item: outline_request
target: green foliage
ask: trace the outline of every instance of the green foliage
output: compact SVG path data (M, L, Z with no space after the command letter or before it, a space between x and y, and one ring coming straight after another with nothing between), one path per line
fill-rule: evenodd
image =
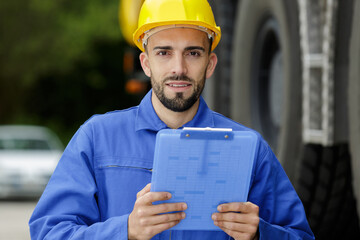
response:
M94 39L110 39L120 41L121 39L117 18L118 1L112 1L91 0L87 1L71 1L67 0L57 1L27 0L18 0L16 1L4 1L0 6L1 32L0 47L1 57L2 69L5 77L17 77L21 72L22 76L21 79L25 81L35 81L36 76L46 71L53 70L69 71L76 60L80 58L91 58L89 50Z
M122 70L122 60L125 44L122 39L118 24L118 1L86 0L73 1L69 0L48 1L38 0L0 1L0 124L7 123L22 123L40 124L49 126L59 133L65 143L83 121L95 113L102 113L110 110L124 108L136 104L139 99L128 95L124 92L124 74Z

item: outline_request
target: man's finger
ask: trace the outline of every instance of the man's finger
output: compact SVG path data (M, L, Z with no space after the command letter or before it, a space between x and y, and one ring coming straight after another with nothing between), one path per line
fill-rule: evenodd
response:
M167 192L148 192L142 196L138 198L135 204L143 204L150 205L154 202L157 201L161 201L168 200L171 198L171 194Z
M169 229L170 228L178 224L181 221L171 221L173 222L168 222L152 226L152 228L147 228L150 230L143 230L146 231L152 231L145 234L149 235L155 235Z
M172 212L181 212L187 209L187 205L184 203L162 203L164 204L153 205L149 205L138 210L138 214L141 216L152 216L156 215L161 214ZM142 204L140 203L134 203L137 204Z
M155 205L154 204L151 208L153 212L151 213L154 214L161 214L170 212L174 212L183 211L187 209L187 204L182 202L178 203L166 203Z
M247 225L245 224L233 222L221 221L214 221L214 224L219 227L223 229L227 229L232 231L243 232L247 232Z
M186 216L187 215L183 212L178 212L176 213L166 214L162 214L153 216L148 220L150 225L151 224L156 225L169 222L179 221L185 218Z
M256 215L252 214L248 214L232 212L227 212L225 213L215 213L212 215L212 219L215 221L224 221L241 223L252 224L256 225L259 223L259 219Z
M254 235L255 237L258 230L258 229L257 225L253 225L238 223L234 222L220 221L214 221L214 224L220 228L226 233L235 239L254 239Z
M224 232L230 236L235 239L253 239L253 238L252 234L248 233L240 232L235 231L224 228L221 228Z
M139 198L143 196L147 193L150 192L151 187L151 183L148 184L141 190L137 193L137 198Z
M253 212L258 214L259 210L258 206L250 202L231 202L233 203L228 203L219 205L217 209L220 212L236 212L249 213Z
M225 213L215 213L212 215L212 219L215 221L226 221L233 222L242 223L246 222L246 216L242 214L233 212L229 212Z

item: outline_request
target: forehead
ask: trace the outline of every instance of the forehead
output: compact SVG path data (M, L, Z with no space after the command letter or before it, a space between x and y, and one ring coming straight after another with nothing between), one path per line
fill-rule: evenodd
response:
M206 33L199 30L187 28L171 28L158 32L151 36L148 40L148 48L152 49L152 48L160 46L166 46L184 48L190 46L200 46L205 48L209 43L209 41Z

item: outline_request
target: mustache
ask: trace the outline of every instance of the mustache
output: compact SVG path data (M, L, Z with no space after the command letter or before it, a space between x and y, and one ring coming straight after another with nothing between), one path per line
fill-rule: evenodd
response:
M176 81L182 81L184 80L189 82L193 82L193 80L189 77L183 74L184 75L173 75L165 78L164 81L164 82L169 80Z

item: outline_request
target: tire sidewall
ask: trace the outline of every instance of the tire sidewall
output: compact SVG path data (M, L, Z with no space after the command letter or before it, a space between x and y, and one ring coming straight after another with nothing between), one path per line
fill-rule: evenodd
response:
M253 83L251 80L253 51L258 30L262 22L267 16L271 16L275 18L279 25L279 34L280 46L282 51L284 83L283 90L284 99L283 104L282 124L278 139L278 148L274 150L288 175L291 180L296 182L299 164L301 144L301 85L300 39L298 31L297 4L293 2L274 0L242 0L238 10L238 17L235 24L233 64L232 69L232 115L233 119L243 124L253 128L255 127L251 109L253 105L251 98L251 91Z
M360 21L360 2L356 1L353 14L352 36L350 46L350 50L349 54L350 58L350 64L349 87L348 92L349 129L350 146L352 165L352 171L354 191L355 196L357 200L357 206L358 216L360 216L360 150L359 146L360 140L360 65L360 29L358 25Z

